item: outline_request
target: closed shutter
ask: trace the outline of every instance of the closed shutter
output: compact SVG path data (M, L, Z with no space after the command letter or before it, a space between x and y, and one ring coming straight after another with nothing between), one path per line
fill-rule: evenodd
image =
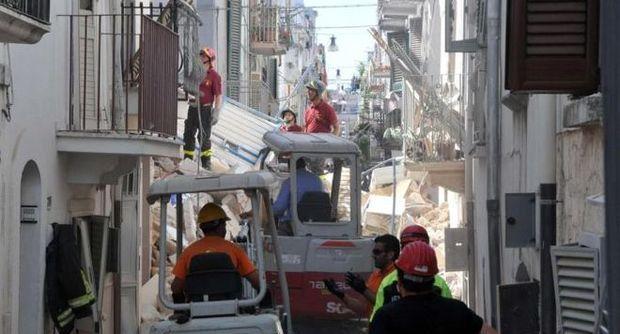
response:
M508 0L506 89L513 91L584 94L596 91L598 87L598 18L599 4L598 0Z
M95 34L96 32L96 20L91 11L81 10L80 14L84 16L78 17L79 23L78 32L79 30L79 75L79 111L80 109L78 126L84 130L89 129L93 129L97 127L96 120L96 77L97 71L96 67L95 48L97 41Z
M557 246L550 249L552 259L557 313L562 333L597 333L596 329L598 324L599 314L599 257L597 249L575 246Z
M227 96L237 101L240 99L240 79L241 57L241 23L242 17L241 0L228 0L228 7L228 55L227 92Z
M423 21L422 17L418 18L415 18L410 21L411 25L409 32L410 32L410 52L415 65L419 68L421 67L422 51L422 35Z
M387 34L388 46L391 47L395 44L393 43L396 42L401 46L408 52L409 50L409 37L408 32L392 32ZM401 90L402 88L403 73L399 65L395 64L391 64L390 69L391 73L390 78L390 91Z

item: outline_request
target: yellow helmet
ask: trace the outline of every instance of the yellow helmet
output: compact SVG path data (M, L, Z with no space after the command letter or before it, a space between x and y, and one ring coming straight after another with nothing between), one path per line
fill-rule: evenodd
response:
M199 224L215 222L221 220L231 220L227 216L225 212L221 207L216 204L212 203L208 203L202 207L198 214L197 223Z

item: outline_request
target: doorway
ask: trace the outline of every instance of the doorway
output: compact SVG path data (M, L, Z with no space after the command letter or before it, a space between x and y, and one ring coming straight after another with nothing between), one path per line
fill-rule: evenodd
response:
M35 162L31 160L25 165L21 179L19 233L19 329L18 333L43 333L44 317L44 302L43 298L45 259L43 248L44 237L41 219L41 180L39 170Z

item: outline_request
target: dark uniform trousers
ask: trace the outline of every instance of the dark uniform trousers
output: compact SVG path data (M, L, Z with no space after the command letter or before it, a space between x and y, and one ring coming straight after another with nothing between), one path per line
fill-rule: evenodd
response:
M210 136L211 136L211 129L212 107L209 105L202 105L200 111L200 116L196 106L189 106L187 117L184 124L184 132L183 139L185 143L184 146L184 156L193 160L196 142L196 132L199 132L199 140L201 147L201 152L200 156L203 167L210 167L210 159L212 155Z

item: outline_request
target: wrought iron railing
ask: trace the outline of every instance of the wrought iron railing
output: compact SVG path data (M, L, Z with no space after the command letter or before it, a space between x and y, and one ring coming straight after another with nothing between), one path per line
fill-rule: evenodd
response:
M0 5L10 8L20 13L47 24L49 24L50 10L50 0L0 0Z
M149 133L173 137L177 135L177 104L178 36L170 29L148 17L135 12L129 11L122 14L82 15L69 15L69 105L68 130L77 131Z
M285 12L281 7L272 5L271 1L257 0L251 1L250 22L250 30L251 48L253 52L260 54L272 55L285 53L291 42L291 32Z

